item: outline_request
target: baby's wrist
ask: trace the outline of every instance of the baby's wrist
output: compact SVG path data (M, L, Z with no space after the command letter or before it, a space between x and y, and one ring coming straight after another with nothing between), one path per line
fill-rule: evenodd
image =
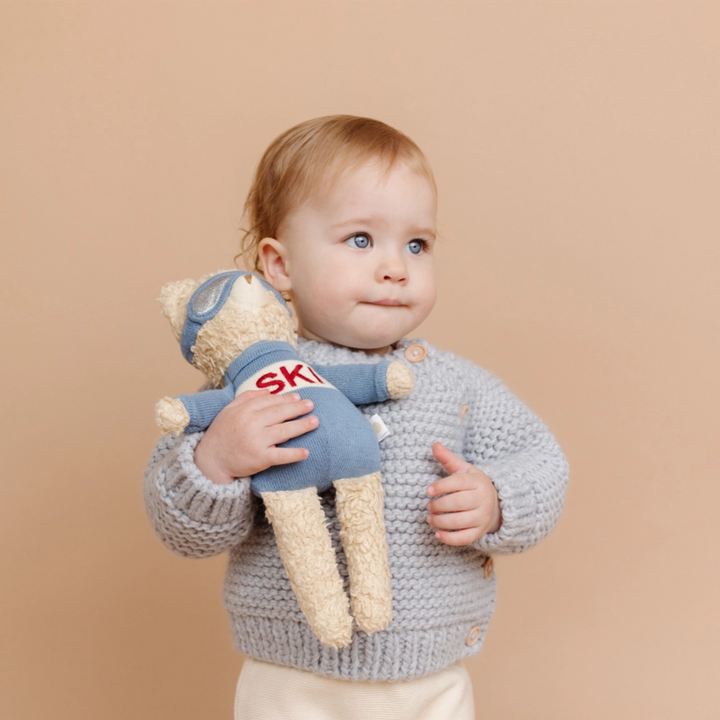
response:
M203 475L214 483L219 484L228 484L233 482L236 478L230 475L221 468L216 461L213 453L207 451L207 446L202 439L195 448L194 459L195 464L198 469Z
M490 534L495 533L499 530L502 524L502 510L500 505L499 496L496 489L495 492L495 503L494 510L491 523L486 532L486 534Z

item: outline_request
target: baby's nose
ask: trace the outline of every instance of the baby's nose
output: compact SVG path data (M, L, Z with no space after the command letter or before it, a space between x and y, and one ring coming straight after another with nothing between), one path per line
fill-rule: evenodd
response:
M388 281L402 283L407 281L408 276L407 267L404 261L401 257L393 256L383 258L383 262L379 264L376 275L378 281Z

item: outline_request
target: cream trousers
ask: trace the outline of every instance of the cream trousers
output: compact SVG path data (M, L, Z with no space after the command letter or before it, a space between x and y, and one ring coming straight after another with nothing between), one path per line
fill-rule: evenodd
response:
M397 682L353 682L318 676L308 672L246 658L238 681L235 700L235 720L386 720L475 720L471 681L463 663L459 662L439 672L413 680Z

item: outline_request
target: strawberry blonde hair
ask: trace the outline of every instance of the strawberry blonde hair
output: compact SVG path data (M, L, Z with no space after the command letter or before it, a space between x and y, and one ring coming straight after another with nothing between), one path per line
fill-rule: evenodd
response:
M437 190L432 170L425 156L415 142L401 132L378 120L347 115L334 115L309 120L294 126L277 137L266 150L259 163L244 206L243 216L246 227L242 229L241 252L235 259L242 258L247 268L263 274L258 254L258 244L264 237L276 237L282 222L312 194L322 194L345 172L360 166L371 160L380 160L387 174L397 162L404 162L428 180L436 196Z

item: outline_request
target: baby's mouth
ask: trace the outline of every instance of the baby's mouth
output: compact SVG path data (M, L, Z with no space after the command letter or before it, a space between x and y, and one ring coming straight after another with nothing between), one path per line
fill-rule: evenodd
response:
M401 301L393 299L383 299L376 301L370 301L366 304L368 304L391 307L399 307L404 305Z

